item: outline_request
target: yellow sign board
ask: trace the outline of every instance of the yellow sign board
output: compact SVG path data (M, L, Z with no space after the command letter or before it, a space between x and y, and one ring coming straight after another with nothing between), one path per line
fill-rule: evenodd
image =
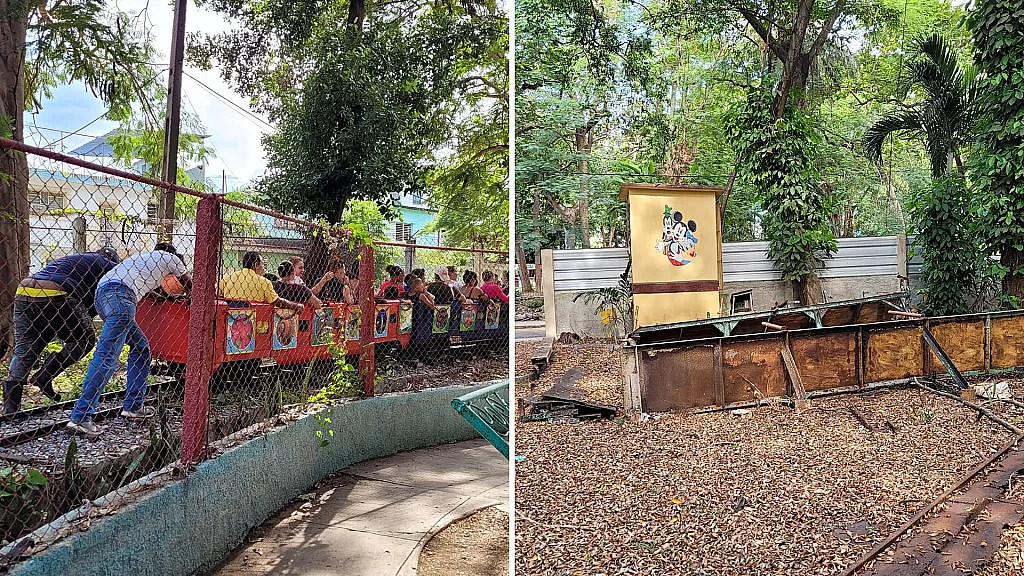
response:
M722 187L678 186L659 184L622 184L619 198L628 200L635 327L661 325L719 316L721 310L719 293L722 288L721 235L717 199L723 191Z

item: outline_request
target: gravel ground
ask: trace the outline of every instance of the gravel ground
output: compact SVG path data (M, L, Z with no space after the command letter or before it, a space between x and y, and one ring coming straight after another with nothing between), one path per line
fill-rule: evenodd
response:
M663 415L640 425L635 414L617 420L568 424L522 423L516 427L516 453L526 459L516 464L516 573L546 575L591 574L836 574L891 532L1010 437L1009 433L954 401L912 388L814 399L812 408L799 414L781 405L763 406L742 417L727 413ZM593 400L622 405L616 353L584 348L558 347L555 363L533 387L539 393L574 365L583 367L582 393ZM868 432L846 409L852 405L877 428L889 420L897 431ZM517 397L529 395L528 384L517 388Z
M509 370L509 360L507 351L503 354L499 351L492 354L470 357L453 357L442 361L437 364L416 366L399 363L382 364L377 370L384 370L375 389L376 393L409 392L458 384L481 382L508 378Z
M559 377L573 368L580 368L583 374L573 393L578 399L619 408L623 407L623 391L621 379L621 366L617 349L606 344L589 341L583 343L567 345L555 343L552 365L536 380L516 387L516 398L523 398L542 394L557 382ZM517 343L516 354L517 375L521 361L520 346L537 343Z
M532 341L528 342L515 342L515 376L528 375L532 367L531 359L535 351L539 346L541 342Z
M418 558L416 573L420 576L507 576L509 572L509 514L495 508L488 508L451 524L436 535L427 543Z

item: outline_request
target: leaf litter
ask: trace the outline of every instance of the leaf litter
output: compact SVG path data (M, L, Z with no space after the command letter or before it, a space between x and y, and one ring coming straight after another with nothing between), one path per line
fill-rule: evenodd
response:
M517 423L515 454L526 457L516 463L516 574L556 575L585 574L837 574L904 523L917 511L1010 438L1009 433L960 404L916 389L894 389L813 399L812 408L799 414L779 404L763 406L739 417L724 411L699 415L669 414L640 423L635 413L614 421L597 421L575 424ZM620 356L606 345L556 345L554 364L535 382L516 385L518 399L542 393L567 371L578 366L584 374L576 390L583 400L622 406ZM852 406L876 429L871 433L847 409Z

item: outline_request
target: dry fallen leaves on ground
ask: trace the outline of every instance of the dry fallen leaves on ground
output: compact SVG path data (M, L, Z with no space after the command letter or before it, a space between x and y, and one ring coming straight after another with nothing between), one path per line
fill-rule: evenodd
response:
M518 423L516 430L516 453L526 459L516 464L516 573L544 575L581 574L835 574L842 570L1007 440L1010 434L956 402L913 388L814 399L812 408L801 413L780 405L763 406L742 417L725 412L697 415L673 414L637 424L636 413L618 420L570 424ZM589 397L621 398L618 352L558 346L554 365L533 386L539 394L575 365L585 368L581 386ZM869 433L846 408L853 405L878 431ZM517 386L517 396L530 395L529 383ZM881 428L888 419L896 432Z

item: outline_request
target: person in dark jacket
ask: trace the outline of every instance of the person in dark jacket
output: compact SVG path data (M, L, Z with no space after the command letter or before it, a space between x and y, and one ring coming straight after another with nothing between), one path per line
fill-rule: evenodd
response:
M53 380L65 370L83 358L95 345L97 336L91 321L96 314L94 306L94 292L101 278L121 261L116 251L111 248L103 248L93 253L75 254L55 259L40 270L21 281L16 292L13 311L15 345L8 378L3 382L4 402L4 414L10 415L20 411L24 384L29 383L37 387L51 400L58 401L62 398L53 388ZM29 380L29 375L49 343L58 338L63 344L61 351L49 354L40 369Z

